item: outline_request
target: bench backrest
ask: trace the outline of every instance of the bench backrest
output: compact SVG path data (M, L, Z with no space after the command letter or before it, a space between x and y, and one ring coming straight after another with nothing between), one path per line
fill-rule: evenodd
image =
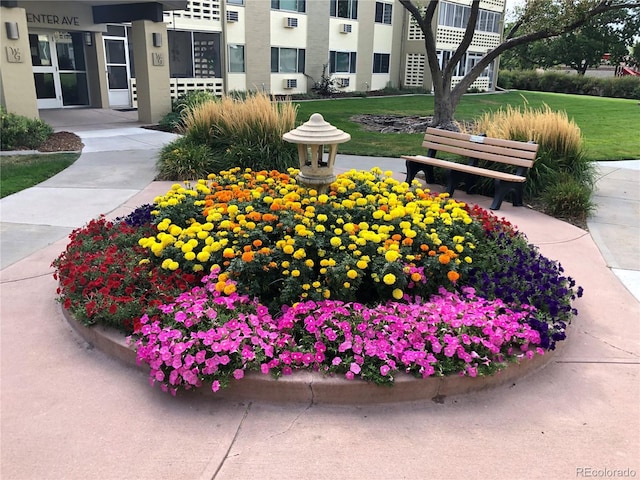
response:
M531 168L535 160L538 148L538 144L473 135L428 127L422 145L429 150L441 151L473 158L513 165L526 168Z

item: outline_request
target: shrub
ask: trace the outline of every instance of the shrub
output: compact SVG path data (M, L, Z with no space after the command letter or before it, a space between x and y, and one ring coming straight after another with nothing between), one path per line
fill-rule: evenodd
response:
M568 174L564 174L557 177L556 181L547 186L542 195L545 211L551 215L560 218L577 218L586 219L590 213L594 210L595 206L591 199L592 189L584 185Z
M203 143L197 143L187 137L182 137L162 147L157 164L158 171L157 180L191 180L208 176L209 172L215 171L220 168L216 163L215 157L212 151L208 145Z
M207 144L219 162L220 168L210 173L234 167L286 171L286 169L297 165L297 147L282 140L282 135L295 127L297 107L290 102L274 102L264 93L254 93L242 98L225 97L204 103L188 111L183 115L184 135L195 143Z
M184 113L203 103L214 100L217 97L212 92L204 90L193 90L182 94L176 99L172 101L172 110L160 120L159 127L163 130L172 132L180 129L182 125L182 117Z
M559 175L568 174L579 183L589 188L593 187L595 171L592 163L587 160L584 153L581 131L573 120L569 120L565 112L554 112L546 105L540 109L526 108L522 109L509 106L506 110L500 110L486 113L477 119L473 129L474 133L484 133L492 137L523 141L533 141L539 144L538 154L524 187L527 198L538 198L547 187L554 182ZM491 194L494 182L489 179L478 181L478 188L484 193ZM502 167L506 172L511 170L506 167Z
M580 94L640 100L640 77L630 76L603 78L590 77L581 75L575 75L564 72L550 71L539 73L533 70L529 71L511 71L505 70L499 72L498 86L502 88L573 94Z
M32 149L36 149L42 145L45 141L54 131L52 127L45 122L39 119L33 119L12 113L7 112L4 107L0 107L0 130L1 150Z

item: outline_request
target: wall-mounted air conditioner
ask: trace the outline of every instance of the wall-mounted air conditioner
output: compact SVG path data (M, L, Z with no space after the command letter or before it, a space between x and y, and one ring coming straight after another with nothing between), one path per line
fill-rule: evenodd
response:
M292 89L297 88L297 79L293 78L283 79L283 88L288 89Z
M227 22L231 23L238 22L239 20L239 12L235 11L227 11L226 14L226 18Z
M298 26L298 19L294 17L285 17L284 20L284 27L287 28L297 28Z
M350 24L341 24L340 27L340 33L346 34L352 32L352 25Z
M344 88L348 87L350 83L350 79L348 78L337 78L336 80L339 88Z

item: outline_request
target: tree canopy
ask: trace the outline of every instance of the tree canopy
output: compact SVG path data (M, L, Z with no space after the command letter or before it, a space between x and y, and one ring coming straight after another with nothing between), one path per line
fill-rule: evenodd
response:
M476 63L454 87L451 86L451 79L459 63L472 42L480 9L480 0L472 0L471 6L462 41L446 64L440 65L436 49L436 31L433 20L441 1L399 0L401 4L411 15L423 33L426 51L426 57L433 82L434 98L434 124L453 129L455 109L462 96L487 67L499 56L506 51L541 40L555 38L577 30L608 12L631 8L635 15L640 7L640 1L620 0L530 0L516 11L516 20L505 33L500 44L486 52L484 56Z
M591 19L581 27L558 37L546 39L519 46L506 52L501 59L501 66L512 69L517 68L527 69L539 67L545 68L560 65L566 65L583 75L588 68L599 66L604 56L608 54L611 63L618 64L627 56L634 40L634 36L640 31L640 12L626 9L608 11Z

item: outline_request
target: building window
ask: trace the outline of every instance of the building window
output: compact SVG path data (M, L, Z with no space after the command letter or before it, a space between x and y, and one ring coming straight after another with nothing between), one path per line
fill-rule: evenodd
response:
M466 52L456 66L453 72L453 76L457 76L461 77L466 75L480 60L485 55L482 53L470 52ZM453 51L442 51L438 50L437 54L441 68L445 68L453 54ZM490 70L488 66L480 75L480 77L485 77L490 76Z
M303 49L271 47L271 73L304 73L305 65L305 50Z
M374 53L373 60L373 73L389 73L389 66L390 54Z
M245 73L244 49L244 45L238 45L230 44L228 47L228 60L229 64L228 69L229 73Z
M357 0L330 0L330 16L335 17L353 19L357 19L357 9L358 5Z
M281 10L297 12L304 13L306 10L306 0L271 0L271 8L275 10Z
M458 28L466 28L469 20L471 8L470 6L455 4L447 2L441 2L439 9L438 20L439 25ZM476 26L475 30L492 33L500 33L500 21L501 17L500 13L480 9L478 15Z
M356 73L357 52L344 52L330 51L330 73Z
M183 31L168 31L169 62L170 78L222 78L222 71L220 48L220 33L189 32Z
M244 5L244 0L227 0L227 4L237 5L242 6Z
M392 9L393 5L388 3L376 2L375 21L377 23L381 23L391 25L392 21Z

